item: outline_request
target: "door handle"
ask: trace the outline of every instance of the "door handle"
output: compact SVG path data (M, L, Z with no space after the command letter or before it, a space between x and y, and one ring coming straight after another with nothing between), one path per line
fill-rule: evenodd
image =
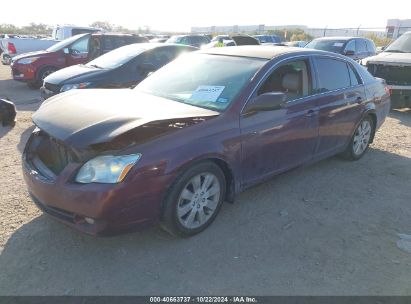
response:
M314 110L310 110L306 112L305 116L308 117L312 117L316 115L316 111Z

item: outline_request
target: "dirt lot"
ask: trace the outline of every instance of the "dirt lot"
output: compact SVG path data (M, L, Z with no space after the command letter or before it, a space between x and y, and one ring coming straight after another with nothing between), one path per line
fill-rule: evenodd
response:
M25 85L10 80L8 67L0 66L0 96L8 96L18 103L18 122L14 128L0 128L0 245L0 295L143 295L154 294L171 295L194 294L299 295L411 295L411 243L406 238L400 241L398 234L411 234L411 111L394 111L377 134L375 141L366 155L359 162L348 162L335 158L289 172L240 195L234 204L226 204L212 226L201 234L189 239L174 239L156 227L145 231L111 238L93 238L73 231L38 211L28 196L21 172L21 152L32 129L31 114L38 106L38 92L29 90Z

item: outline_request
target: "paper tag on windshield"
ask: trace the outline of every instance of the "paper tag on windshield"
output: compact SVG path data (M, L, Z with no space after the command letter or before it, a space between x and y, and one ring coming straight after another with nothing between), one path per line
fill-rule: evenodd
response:
M333 46L338 47L342 47L344 43L338 42L337 42L333 44Z
M201 85L193 92L190 98L190 100L199 101L206 101L213 102L217 101L218 98L222 92L224 90L225 86L213 86Z

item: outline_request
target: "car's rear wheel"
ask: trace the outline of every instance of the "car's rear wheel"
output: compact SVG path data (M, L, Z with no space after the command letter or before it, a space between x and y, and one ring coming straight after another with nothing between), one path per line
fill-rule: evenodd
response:
M203 162L192 167L179 176L172 186L165 201L162 218L161 225L164 229L174 235L185 236L190 236L199 233L212 223L219 211L224 200L226 188L226 183L224 175L220 168L215 164L211 162Z
M361 158L365 153L368 149L370 143L374 132L374 124L372 119L370 116L366 116L360 123L357 127L348 146L346 150L343 154L343 157L349 160L357 160Z

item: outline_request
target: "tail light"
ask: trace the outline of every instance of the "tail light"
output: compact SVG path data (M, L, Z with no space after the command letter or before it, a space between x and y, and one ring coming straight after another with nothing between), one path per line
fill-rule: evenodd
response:
M8 46L7 47L10 54L14 54L18 53L16 51L15 45L12 43L8 42Z

